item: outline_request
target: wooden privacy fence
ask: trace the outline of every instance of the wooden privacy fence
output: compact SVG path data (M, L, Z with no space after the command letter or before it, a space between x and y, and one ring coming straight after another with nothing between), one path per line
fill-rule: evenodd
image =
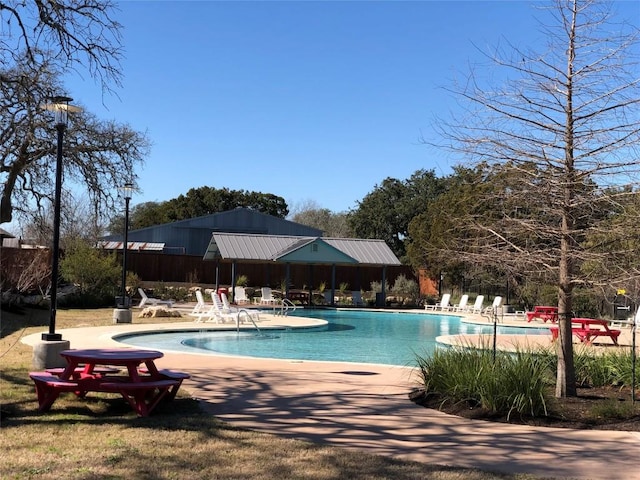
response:
M232 263L227 261L218 262L205 260L198 256L178 255L169 255L156 252L138 252L128 251L127 256L127 270L135 273L143 282L163 282L216 284L227 285L232 284ZM48 283L50 264L49 249L33 249L1 248L0 275L3 290L10 290L18 286L11 283L24 281L25 274L30 272L31 281L36 282L32 287L43 287L42 283ZM269 286L279 288L287 276L287 264L273 263L237 263L235 270L236 278L241 275L247 276L249 286ZM348 284L347 290L370 290L371 282L382 282L383 267L357 266L336 266L335 273L336 289L343 283ZM289 288L318 287L323 281L327 289L331 288L332 272L332 265L319 265L289 264ZM390 288L401 273L408 279L418 280L410 266L387 266L386 271L386 280ZM116 254L117 262L122 262L121 251Z

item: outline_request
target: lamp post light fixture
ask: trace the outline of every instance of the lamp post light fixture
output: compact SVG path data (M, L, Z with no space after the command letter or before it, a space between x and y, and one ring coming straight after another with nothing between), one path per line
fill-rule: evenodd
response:
M128 234L129 224L129 203L132 197L133 189L133 185L130 183L126 183L121 189L121 191L125 201L125 213L124 232L124 236L122 260L123 264L122 271L121 300L121 305L118 307L128 309L130 305L127 299L126 285L127 267Z
M58 341L62 340L61 334L55 333L55 328L57 305L57 295L59 264L60 213L62 177L63 140L68 121L68 112L78 112L82 109L69 104L74 99L64 96L58 96L49 98L50 102L44 105L43 109L54 112L55 120L55 127L57 131L57 149L56 172L54 200L53 238L51 274L50 305L50 311L49 332L42 334L42 341Z

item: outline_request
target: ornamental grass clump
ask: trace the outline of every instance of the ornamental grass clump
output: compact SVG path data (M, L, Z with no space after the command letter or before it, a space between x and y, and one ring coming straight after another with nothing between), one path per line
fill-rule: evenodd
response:
M628 350L624 349L622 350L618 349L595 355L585 349L581 349L574 352L574 361L577 385L593 387L614 386L630 386L632 382L632 357Z
M426 396L435 396L441 401L441 405L466 403L472 408L479 407L485 409L492 414L505 415L509 418L514 412L521 415L538 416L547 415L547 404L546 393L550 378L549 363L546 357L527 352L506 353L497 351L494 357L492 350L481 350L457 348L438 350L430 357L416 356L418 369L419 383Z

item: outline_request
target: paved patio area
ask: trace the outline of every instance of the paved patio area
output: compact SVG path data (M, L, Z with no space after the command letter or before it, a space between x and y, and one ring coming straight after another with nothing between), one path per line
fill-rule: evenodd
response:
M238 426L262 432L428 463L478 468L489 471L528 473L545 477L614 480L639 479L640 434L635 432L597 431L540 428L467 420L419 407L409 401L407 395L412 385L411 369L380 365L259 359L165 352L165 356L157 362L159 366L187 371L193 376L184 386L212 415ZM165 322L156 325L122 324L105 327L59 330L74 348L126 346L113 341L112 336L122 332L158 329L192 328L201 325L188 322ZM294 322L304 326L305 319L276 317L264 321L279 324ZM33 335L22 340L29 344L39 340L39 335Z

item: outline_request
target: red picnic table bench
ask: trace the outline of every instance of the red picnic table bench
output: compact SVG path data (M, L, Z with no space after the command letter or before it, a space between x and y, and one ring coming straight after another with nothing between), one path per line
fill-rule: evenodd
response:
M621 334L621 330L609 328L609 322L606 320L586 318L573 318L571 321L572 334L577 336L581 342L591 344L593 339L599 337L609 337L615 345L618 345L618 338ZM559 326L552 326L550 329L552 336L552 341L555 341L559 335Z
M187 373L156 369L154 360L163 356L162 352L151 350L124 349L104 349L66 350L60 353L67 360L67 367L63 369L51 369L41 372L31 372L30 376L35 384L40 411L48 411L62 392L72 392L81 397L92 391L121 394L139 416L148 416L155 407L163 400L170 400L174 398L183 380L190 377ZM123 374L114 376L120 369L113 367L125 367Z
M553 323L556 323L558 319L558 308L551 306L535 306L533 311L524 313L526 314L527 322L531 322L533 319L538 318L545 322L549 321Z

